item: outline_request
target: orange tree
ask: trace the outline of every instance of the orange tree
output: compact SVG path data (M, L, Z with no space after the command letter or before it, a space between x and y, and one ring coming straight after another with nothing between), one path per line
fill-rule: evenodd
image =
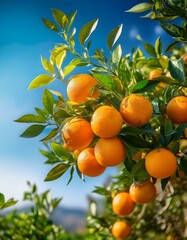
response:
M55 45L51 51L49 60L41 57L41 61L46 73L38 76L30 82L29 89L44 87L56 80L60 80L64 84L67 94L66 98L59 92L45 88L42 99L43 109L35 108L36 113L24 115L15 121L25 123L33 123L20 136L28 138L35 137L43 133L47 135L41 139L47 148L39 151L45 156L47 164L51 164L52 168L46 176L45 181L51 181L61 177L66 171L70 172L69 185L75 172L84 180L84 176L95 177L103 173L107 167L119 166L120 170L118 175L107 188L98 187L94 191L105 196L107 204L107 216L99 218L95 212L88 219L88 225L92 232L97 232L97 239L109 239L113 237L122 238L138 239L140 228L145 225L140 222L146 207L161 192L171 184L175 185L176 177L187 174L187 162L185 153L187 118L187 93L185 47L180 45L180 49L167 53L178 44L183 44L187 39L185 21L182 27L169 23L162 22L162 20L169 20L179 17L186 20L186 11L179 11L184 3L179 1L155 1L157 0L139 4L130 9L129 12L141 12L150 10L147 16L160 21L162 28L176 39L163 53L161 38L156 39L154 46L148 43L144 44L146 54L140 49L133 49L131 54L123 54L121 45L117 43L122 31L122 24L111 31L107 37L107 44L109 53L99 49L92 51L90 37L97 26L98 18L82 26L78 34L78 44L75 40L76 29L73 25L77 12L66 14L60 10L52 9L54 21L43 19L44 24L51 30L58 33L62 40L61 44ZM84 73L73 75L73 69L82 67ZM156 222L152 221L152 227L157 228ZM139 228L134 221L139 221ZM81 52L77 50L80 44ZM124 193L118 199L119 193ZM133 216L138 214L138 220ZM67 62L70 56L71 61Z

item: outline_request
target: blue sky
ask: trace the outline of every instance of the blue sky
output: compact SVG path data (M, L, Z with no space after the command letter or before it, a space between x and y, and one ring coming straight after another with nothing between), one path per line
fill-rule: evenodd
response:
M62 204L69 206L87 207L86 195L92 191L95 185L101 185L108 175L117 173L115 168L107 169L106 173L100 177L94 178L87 178L85 183L75 177L70 185L66 186L67 180L69 176L67 175L53 182L44 182L44 179L50 167L44 164L45 159L40 154L38 150L44 146L39 142L40 138L28 139L18 137L25 129L28 125L16 123L13 121L23 115L29 113L34 113L34 107L40 107L43 89L37 89L30 92L27 88L32 79L41 73L44 73L40 60L40 56L47 58L49 57L49 51L56 43L62 41L56 33L47 29L42 22L42 18L52 19L51 8L59 9L66 13L68 13L78 10L75 25L79 30L86 23L96 18L99 18L99 25L93 35L93 48L106 48L106 38L110 31L122 23L124 24L124 32L120 39L125 54L129 53L133 47L142 46L142 43L135 39L137 34L141 35L145 42L154 43L156 39L159 35L163 36L163 32L156 22L145 19L141 19L139 14L125 13L124 11L142 1L112 0L107 1L101 0L90 1L84 0L32 0L27 1L19 0L1 0L0 7L0 107L1 111L0 126L1 143L0 148L0 192L4 193L6 198L14 197L17 199L21 199L23 191L27 189L26 181L28 180L38 185L40 191L51 189L53 197L63 196L63 200ZM52 86L63 93L66 88L61 84L52 84ZM164 34L164 43L171 41L170 37Z

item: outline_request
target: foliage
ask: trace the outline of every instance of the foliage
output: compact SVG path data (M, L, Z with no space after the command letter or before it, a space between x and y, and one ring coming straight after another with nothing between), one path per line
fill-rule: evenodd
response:
M155 44L144 43L145 53L140 49L133 49L130 54L124 54L121 45L118 41L122 32L123 24L119 25L108 34L106 43L109 51L99 50L91 51L91 37L97 26L98 19L93 20L83 26L78 33L79 44L75 41L76 29L73 25L77 12L66 14L60 10L52 9L54 21L43 19L44 24L51 30L57 32L62 39L62 43L54 46L50 53L49 60L41 58L42 65L47 73L38 75L29 85L29 89L48 86L52 81L61 80L66 86L73 76L73 72L77 67L83 69L94 77L98 83L92 90L100 90L98 99L89 98L87 102L81 104L73 103L67 99L59 92L47 89L44 90L42 99L43 109L35 108L35 113L24 115L15 121L32 124L21 134L21 137L32 138L42 134L41 141L45 144L45 149L40 149L41 154L46 158L46 164L51 164L52 166L44 181L52 181L62 176L68 170L70 174L68 185L72 179L75 171L83 181L85 176L77 168L77 155L71 150L66 148L61 133L63 127L67 121L75 117L80 117L90 121L94 110L103 105L110 105L119 110L120 104L123 98L132 94L139 94L144 96L151 102L153 109L152 117L148 123L139 127L124 123L118 135L126 148L126 156L124 163L120 165L121 172L107 188L96 188L95 192L105 196L106 200L106 211L104 216L98 216L95 211L88 220L89 226L95 234L97 230L98 239L106 239L106 236L110 236L111 225L116 217L111 209L111 200L115 193L122 190L127 192L131 182L142 183L149 179L155 184L157 180L149 175L145 167L145 160L143 156L136 160L132 157L137 153L145 154L156 148L163 147L168 149L175 154L178 164L176 176L181 172L186 175L186 156L181 146L182 141L186 139L187 122L180 124L173 123L167 116L166 107L169 101L176 96L181 95L187 96L186 62L182 55L187 52L185 48L175 49L168 56L163 51L161 38L156 39ZM166 52L170 50L178 43L186 43L186 28L163 22L163 20L170 20L179 17L186 19L184 12L177 13L181 6L179 1L159 1L143 2L128 11L133 12L142 12L150 9L151 13L147 16L160 21L164 30L178 40L167 47ZM163 235L167 227L167 222L161 229L160 215L154 219L150 209L156 209L167 205L169 200L165 197L160 203L154 202L149 205L137 206L133 215L126 218L133 224L133 231L130 239L150 239L147 232L140 229L155 227ZM175 184L179 180L173 181L170 177L161 180L161 189L166 191L170 183ZM153 69L160 69L162 74L150 80L149 75ZM182 236L183 227L179 232L167 232L178 236ZM89 146L94 147L99 137L95 137L93 141ZM145 208L148 215L144 215ZM79 46L82 50L78 53ZM72 60L68 63L69 56ZM95 209L93 202L91 206Z
M0 210L1 210L8 207L12 206L18 202L12 198L6 201L5 200L4 194L2 193L0 193Z

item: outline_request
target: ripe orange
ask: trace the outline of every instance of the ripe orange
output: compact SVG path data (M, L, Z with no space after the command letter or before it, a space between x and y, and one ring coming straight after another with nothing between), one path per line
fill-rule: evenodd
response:
M100 165L97 161L94 155L94 149L92 148L87 148L83 150L79 153L77 160L78 170L79 168L80 172L87 176L94 177L101 175L104 171L105 171L106 167Z
M155 69L151 70L149 74L149 78L147 79L151 80L158 77L162 75L163 71L159 69Z
M186 66L187 62L187 53L185 53L181 56L184 60L184 63Z
M102 165L107 167L119 165L125 158L126 154L125 148L122 142L119 138L115 137L111 138L100 138L96 144L94 150L95 156L98 162Z
M131 198L130 194L126 192L121 192L119 193L113 198L112 203L112 208L114 212L115 213L120 216L123 216L128 215L133 212L135 205L135 204Z
M151 181L146 181L146 182L136 185L133 183L130 187L129 192L132 199L135 203L144 204L149 202L155 198L156 194L156 189L154 185Z
M88 99L88 97L97 98L99 94L98 90L94 90L93 94L91 94L91 91L93 87L97 85L97 83L96 79L91 76L87 74L81 74L74 76L69 82L67 86L67 93L69 100L78 103L83 103L87 101Z
M146 155L145 162L145 166L148 173L152 176L156 178L166 178L170 176L174 173L176 172L177 166L177 160L174 154L170 151L165 148L158 148L151 151Z
M131 226L126 223L127 222L122 221L118 221L114 223L112 227L112 234L115 238L122 239L127 238L131 233Z
M91 121L91 127L94 133L98 136L104 138L110 138L115 136L120 132L123 122L121 115L114 107L108 106L104 105L106 106L102 106L95 110L95 111L92 116Z
M152 115L152 106L148 99L143 96L134 94L130 94L132 95L126 97L121 101L120 108L120 112L125 122L133 126L137 126L136 127L145 125L150 119Z
M181 124L187 122L187 97L185 96L177 96L173 98L172 98L167 105L166 110L167 115L170 120L175 123Z
M81 149L87 147L92 141L94 137L94 134L92 130L89 122L84 119L80 118L73 118L65 124L62 130L62 137L67 146L76 149Z

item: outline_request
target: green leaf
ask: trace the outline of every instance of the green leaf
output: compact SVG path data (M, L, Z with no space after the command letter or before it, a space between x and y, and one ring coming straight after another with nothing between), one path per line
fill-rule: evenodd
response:
M3 208L5 208L15 205L18 201L15 200L11 198L12 199L10 199L6 202L5 203L3 206Z
M174 136L172 140L175 141L179 139L182 135L184 131L184 130L187 126L187 123L183 123L185 124L180 124L176 130L176 134L175 132Z
M89 38L92 33L96 28L98 23L98 19L96 19L84 25L81 29L79 33L79 41L81 45L85 45L84 44L88 38Z
M163 192L165 188L170 179L170 177L167 177L169 178L161 179L161 185Z
M156 57L156 54L155 49L151 44L147 43L146 44L145 42L144 47L148 54L149 54L154 57Z
M73 23L77 13L77 11L74 12L67 15L67 16L69 24L68 25L68 29L69 31Z
M136 93L147 92L153 90L159 83L159 81L151 80L145 80L138 82L134 87L133 92Z
M42 74L38 76L34 79L33 79L28 88L29 90L40 87L45 86L53 81L54 81L54 77L50 76L46 74Z
M75 168L74 167L73 165L70 170L70 175L69 180L68 180L67 184L68 186L71 181L72 181Z
M138 127L128 126L123 128L121 132L122 133L127 135L131 135L144 134L148 133L153 134L156 132L154 130L150 128L150 126L145 125L145 127Z
M32 138L37 136L42 133L46 126L44 125L40 125L34 124L36 125L32 125L25 130L20 136L21 137L28 138Z
M174 60L169 60L169 62L168 69L172 77L176 79L182 83L185 81L185 74L184 67L184 63L183 59L178 59Z
M70 166L66 164L62 163L59 164L52 169L50 170L45 179L45 181L52 181L60 177L67 171Z
M174 47L180 43L182 42L179 41L175 41L173 42L167 46L167 47L165 51L165 53L170 52Z
M63 146L54 142L52 142L51 145L52 149L57 156L64 160L72 160L73 158L71 154L65 149L64 150Z
M75 58L63 69L64 75L65 76L66 76L73 71L76 67L77 66L84 66L88 65L88 62L86 62L79 58Z
M145 181L150 178L150 176L147 172L145 166L145 160L143 159L139 161L138 160L138 164L137 162L136 164L133 168L131 172L132 176L133 174L136 179L137 177L139 181Z
M64 50L65 51L61 51L56 57L56 65L58 69L60 69L66 57L66 51Z
M58 128L53 128L55 129L52 129L48 135L39 141L47 141L51 139L56 136L58 132Z
M59 32L59 29L58 28L52 21L42 18L42 20L46 27L50 29L51 30L58 32Z
M107 38L107 45L110 50L111 50L114 45L119 38L122 32L122 30L123 24L120 24L119 26L112 30L109 34Z
M118 45L117 46L114 50L113 49L111 60L112 58L112 62L117 65L118 65L121 59L122 55L122 49L120 44Z
M68 23L68 19L65 13L64 14L61 10L53 9L52 8L52 13L55 20L64 30L65 28Z
M53 114L54 100L54 98L52 94L49 90L45 89L43 95L42 102L44 107L48 112L49 114Z
M156 40L155 44L155 48L156 54L158 56L160 56L162 52L162 43L160 37Z
M55 117L53 118L57 118L64 119L71 116L72 115L68 114L66 110L61 109L56 112L55 113L53 116Z
M160 22L161 27L170 35L173 37L183 37L183 28L180 27L176 25L168 23L162 22Z
M130 135L123 135L125 136L121 136L125 142L129 143L130 144L135 147L140 148L150 148L151 145L152 144L144 140L141 136L137 135L136 136L132 135L134 136Z
M113 79L111 76L108 76L101 73L101 74L99 73L97 74L93 74L93 76L100 84L109 89L114 90L114 86Z
M0 195L0 210L2 208L5 202L5 199L3 194L1 192Z
M33 123L31 122L36 123L46 123L46 122L42 117L32 114L29 114L25 115L21 117L14 121L16 122L29 123Z
M152 8L152 4L145 2L141 3L140 3L136 5L125 12L129 12L138 13L146 11Z
M41 61L43 66L46 71L52 74L56 73L55 72L55 69L53 64L52 64L46 59L41 57Z

